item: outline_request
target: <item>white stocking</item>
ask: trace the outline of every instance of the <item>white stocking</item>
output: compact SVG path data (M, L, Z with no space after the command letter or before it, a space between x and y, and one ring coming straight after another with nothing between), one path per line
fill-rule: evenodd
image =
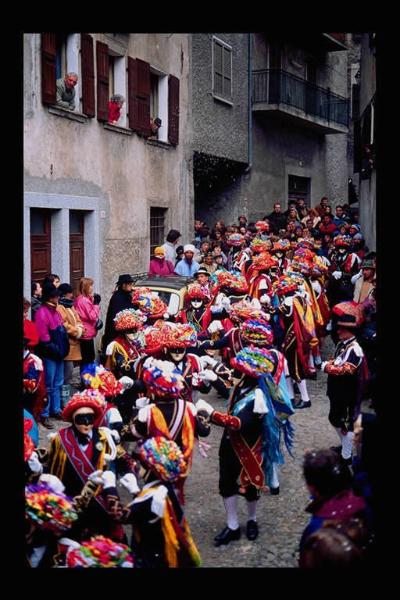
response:
M347 432L347 434L343 435L342 442L342 457L343 459L347 459L351 458L352 454L353 444L354 432Z
M271 487L275 488L279 487L278 472L278 463L275 463L275 461L272 465L272 470Z
M295 394L294 392L294 388L292 379L289 375L286 379L289 395L291 399L294 399Z
M248 521L252 520L255 521L256 521L256 509L258 500L253 500L255 501L247 501Z
M239 524L237 512L237 505L238 495L233 495L235 496L225 497L223 499L227 516L227 524L230 529L235 530L239 527Z
M301 397L301 400L305 402L309 402L310 400L307 389L306 380L305 381L304 379L299 382L298 381L298 385Z

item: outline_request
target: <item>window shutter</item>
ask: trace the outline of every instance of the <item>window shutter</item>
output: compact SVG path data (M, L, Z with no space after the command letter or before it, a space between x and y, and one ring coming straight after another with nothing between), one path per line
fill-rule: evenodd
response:
M174 76L170 75L169 77L168 98L168 138L169 142L173 145L177 145L179 141L179 79Z
M362 120L358 119L354 121L354 137L353 148L354 146L353 154L353 158L354 162L353 165L353 169L355 173L359 173L361 170L362 143L361 138L361 121Z
M145 136L151 136L150 123L150 93L151 89L150 78L150 64L140 59L136 59L137 69L137 91L136 95L137 103L138 125L138 132Z
M56 33L41 33L41 58L42 98L42 102L45 104L56 104Z
M82 107L83 113L90 117L95 117L95 85L93 45L93 37L85 33L81 33L81 55L82 77Z
M108 121L109 82L109 68L108 45L98 41L96 43L97 80L97 119L100 121Z
M129 127L133 130L138 132L139 130L138 118L137 101L136 92L137 94L137 64L135 59L128 57L128 109Z

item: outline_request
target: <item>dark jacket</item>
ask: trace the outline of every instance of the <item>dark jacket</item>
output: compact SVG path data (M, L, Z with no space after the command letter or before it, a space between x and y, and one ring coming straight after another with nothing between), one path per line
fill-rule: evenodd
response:
M131 293L118 289L113 294L110 300L107 312L105 328L102 343L102 347L104 351L109 343L116 337L117 333L115 329L113 320L118 312L126 309L133 308L132 303L132 298Z
M267 217L268 221L269 221L272 232L275 234L279 233L280 228L281 229L286 229L287 222L287 218L284 213L279 213L271 212Z
M42 306L42 303L37 297L33 296L31 298L31 320L34 321L37 310Z

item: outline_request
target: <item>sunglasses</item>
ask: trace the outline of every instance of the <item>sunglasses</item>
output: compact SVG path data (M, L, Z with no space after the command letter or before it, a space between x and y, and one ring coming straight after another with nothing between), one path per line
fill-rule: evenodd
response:
M93 414L79 414L74 417L74 423L77 425L89 425L93 424L95 419L95 415Z

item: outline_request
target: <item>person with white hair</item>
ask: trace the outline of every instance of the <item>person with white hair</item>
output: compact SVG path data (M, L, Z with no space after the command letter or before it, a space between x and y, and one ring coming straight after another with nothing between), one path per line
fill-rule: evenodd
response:
M56 105L68 110L73 111L75 110L75 87L78 81L78 75L73 72L68 72L63 79L62 77L56 81Z

